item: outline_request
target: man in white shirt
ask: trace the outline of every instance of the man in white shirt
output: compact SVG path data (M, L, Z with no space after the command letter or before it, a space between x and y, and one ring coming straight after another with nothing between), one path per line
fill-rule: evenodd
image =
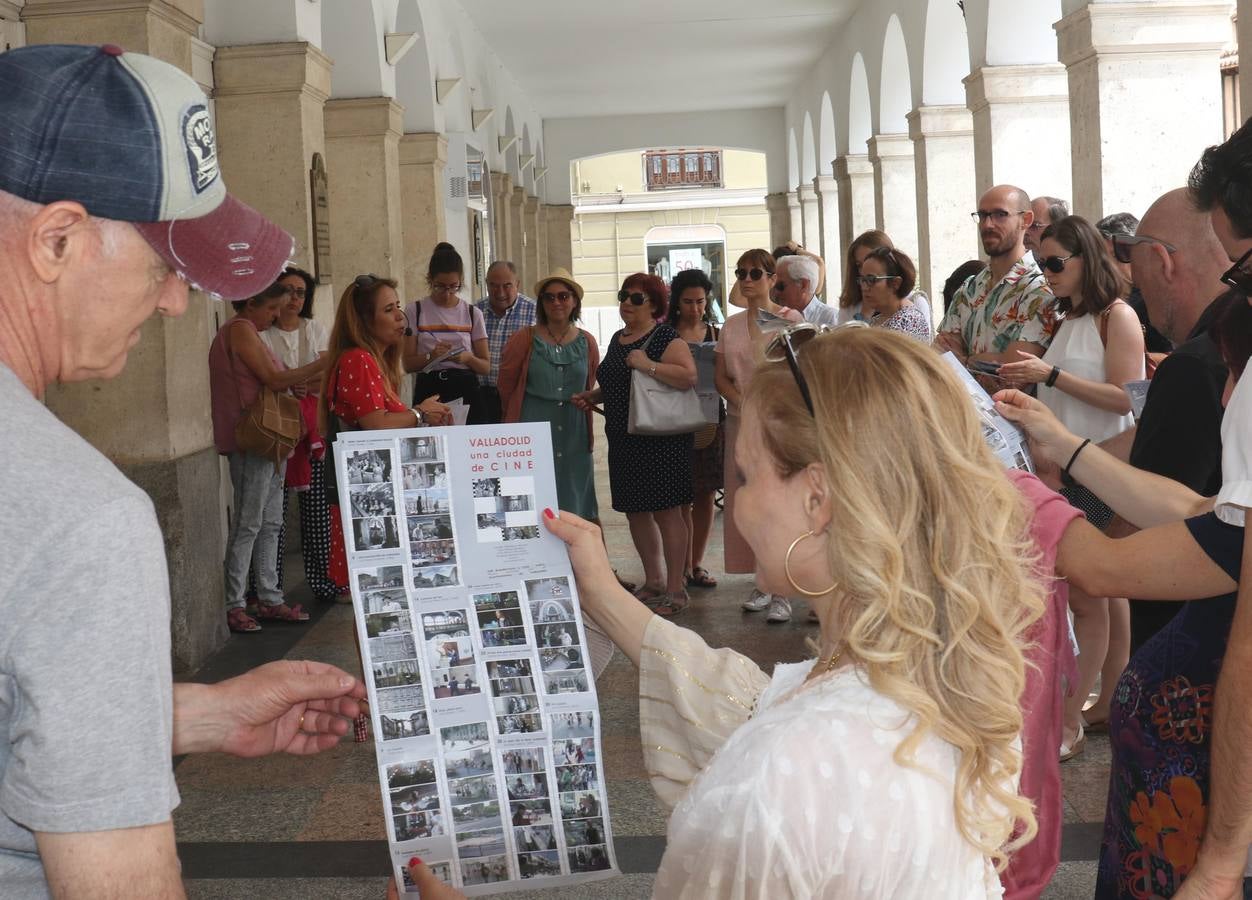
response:
M836 324L838 313L836 309L815 298L814 290L819 278L819 267L812 258L796 254L778 259L774 289L774 300L780 304L800 312L806 321L819 326Z

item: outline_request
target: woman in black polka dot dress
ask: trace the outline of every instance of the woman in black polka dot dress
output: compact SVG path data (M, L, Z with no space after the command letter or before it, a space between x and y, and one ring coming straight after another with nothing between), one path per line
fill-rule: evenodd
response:
M640 369L677 388L694 385L697 372L689 348L672 327L655 321L666 313L668 290L656 276L637 274L627 277L619 294L619 311L625 327L612 338L597 372L598 387L573 398L579 405L604 402L612 507L627 516L633 539L645 570L645 583L636 595L661 615L673 615L687 606L684 577L688 537L681 509L692 500L691 452L693 435L657 436L632 435L627 430L632 369Z

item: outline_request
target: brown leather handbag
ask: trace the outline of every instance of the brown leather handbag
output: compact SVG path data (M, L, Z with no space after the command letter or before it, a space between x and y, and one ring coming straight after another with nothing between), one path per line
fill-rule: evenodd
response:
M298 399L288 393L280 393L262 385L256 400L245 412L235 428L235 439L238 450L264 458L274 463L276 470L289 457L304 433L304 424Z

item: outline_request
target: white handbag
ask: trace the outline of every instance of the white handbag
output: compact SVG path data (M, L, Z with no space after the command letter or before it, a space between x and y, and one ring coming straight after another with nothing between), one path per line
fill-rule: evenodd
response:
M653 436L666 436L691 433L708 423L694 387L679 389L670 386L655 377L636 369L631 371L631 389L627 431L631 434ZM642 348L645 353L655 334L655 329Z

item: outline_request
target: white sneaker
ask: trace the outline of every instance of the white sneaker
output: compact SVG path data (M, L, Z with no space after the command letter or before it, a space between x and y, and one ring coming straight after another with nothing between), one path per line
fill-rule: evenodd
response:
M766 617L766 621L770 623L783 623L791 620L791 602L788 598L777 595L773 595L769 602Z
M754 589L748 599L743 602L741 607L744 611L753 612L763 611L771 603L771 595L764 593L757 589Z

